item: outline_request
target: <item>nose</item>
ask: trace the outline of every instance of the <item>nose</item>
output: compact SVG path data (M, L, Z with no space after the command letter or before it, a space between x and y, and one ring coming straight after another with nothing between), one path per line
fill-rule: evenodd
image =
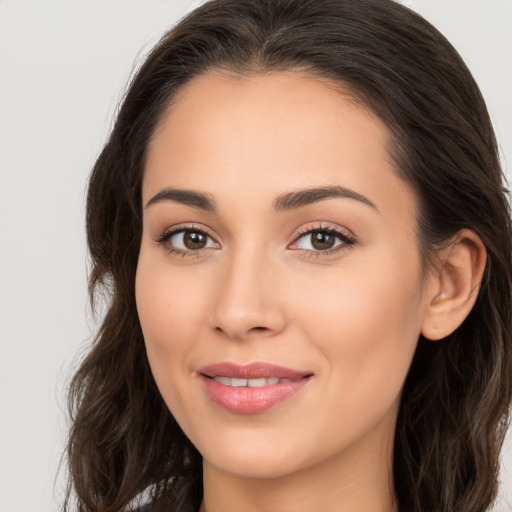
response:
M286 317L283 303L279 289L278 276L279 270L260 253L250 249L233 255L223 263L224 267L219 280L218 291L213 311L211 324L216 332L235 340L242 340L255 337L271 337L283 331L286 325Z

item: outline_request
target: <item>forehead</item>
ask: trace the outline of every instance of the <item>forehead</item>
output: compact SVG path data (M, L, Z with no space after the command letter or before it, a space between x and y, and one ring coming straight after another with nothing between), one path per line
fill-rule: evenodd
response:
M220 71L211 71L194 78L179 90L163 115L153 135L149 150L153 150L163 130L168 136L174 127L193 131L196 136L206 133L213 124L217 124L217 141L225 134L233 136L230 140L254 137L263 133L278 133L283 140L286 135L297 137L297 142L308 142L300 137L302 130L309 129L307 140L313 141L315 135L319 135L319 128L335 128L334 137L341 134L346 126L353 132L359 129L379 139L382 148L388 144L389 132L386 127L361 100L346 87L328 80L297 71L279 71L241 75ZM243 122L246 129L243 133L229 133L230 129L236 130Z
M374 197L377 205L380 196L391 196L391 203L396 202L397 193L413 203L412 192L397 175L387 149L390 138L389 130L377 116L346 92L326 81L295 72L276 72L239 77L217 72L211 72L196 78L181 89L165 113L150 143L143 186L143 196L147 199L164 187L191 188L235 198L242 192L258 190L262 195L268 193L269 201L279 193L293 188L340 185Z

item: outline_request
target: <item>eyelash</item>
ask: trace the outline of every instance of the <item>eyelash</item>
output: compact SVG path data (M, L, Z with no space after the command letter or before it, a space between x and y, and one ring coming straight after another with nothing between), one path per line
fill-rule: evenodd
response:
M182 233L199 233L216 242L212 236L204 230L193 225L188 226L179 226L165 230L156 241L160 245L168 252L166 253L181 257L200 257L205 251L205 249L193 250L189 250L185 251L180 249L177 249L168 244L168 243L173 236Z
M323 233L334 236L342 242L332 248L323 250L295 249L302 252L307 257L315 258L327 256L346 250L356 244L356 240L351 236L344 232L331 226L318 225L313 227L308 226L300 230L295 236L293 241L288 247L298 242L301 238L314 233ZM182 233L198 233L205 236L216 243L218 243L210 234L203 229L192 226L180 226L169 229L163 232L159 238L154 241L160 245L170 254L181 257L200 257L209 249L185 250L177 249L168 244L169 240L175 235Z
M297 233L291 245L297 243L302 238L308 235L312 235L314 233L323 233L334 236L339 239L341 243L332 248L323 250L294 249L303 251L304 255L312 258L325 257L348 249L356 244L356 239L345 232L331 226L325 226L320 224L320 225L312 227L313 226L306 226Z

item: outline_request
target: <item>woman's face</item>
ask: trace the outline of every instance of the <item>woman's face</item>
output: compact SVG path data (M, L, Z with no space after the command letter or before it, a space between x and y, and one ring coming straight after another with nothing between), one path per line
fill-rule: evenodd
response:
M194 80L180 92L151 141L143 183L143 232L136 282L136 300L150 364L161 394L182 429L204 457L206 465L236 475L262 477L281 476L327 463L372 465L380 458L389 459L401 390L420 334L427 296L415 230L415 195L397 176L386 149L388 130L374 115L320 81L297 74L279 72L240 78L210 72Z

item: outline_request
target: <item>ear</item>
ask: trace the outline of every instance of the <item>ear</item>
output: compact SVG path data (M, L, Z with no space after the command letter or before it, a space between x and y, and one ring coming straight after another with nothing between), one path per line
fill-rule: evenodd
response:
M476 302L486 263L486 250L481 240L473 231L463 229L450 245L440 253L440 264L432 274L427 293L427 308L424 315L421 332L425 338L432 340L440 340L455 331L462 323L468 315Z

